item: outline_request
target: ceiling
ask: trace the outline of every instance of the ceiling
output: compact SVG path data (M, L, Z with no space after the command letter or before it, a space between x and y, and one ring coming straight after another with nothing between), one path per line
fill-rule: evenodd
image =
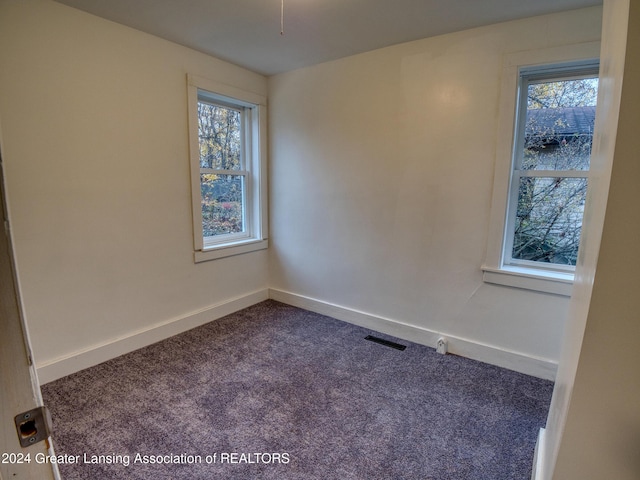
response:
M281 23L281 0L56 0L62 3L217 57L265 75L271 75L399 43L499 22L601 4L603 0L284 0L284 34L280 35Z

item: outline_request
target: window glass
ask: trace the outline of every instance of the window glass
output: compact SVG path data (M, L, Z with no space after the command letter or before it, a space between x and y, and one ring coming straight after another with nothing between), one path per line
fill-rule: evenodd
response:
M240 233L245 231L244 210L244 183L243 176L233 175L221 175L209 173L201 174L202 221L203 225L203 235L207 237L226 234Z
M522 169L560 170L588 170L590 157L594 123L598 81L597 77L574 80L540 82L528 83L526 96L527 106L525 124L525 136Z
M541 177L525 177L520 179L512 257L514 259L557 264L575 265L577 258L587 185L587 178Z
M241 110L205 102L201 100L198 103L198 132L200 152L200 168L205 168L229 170L237 170L241 168L242 134Z

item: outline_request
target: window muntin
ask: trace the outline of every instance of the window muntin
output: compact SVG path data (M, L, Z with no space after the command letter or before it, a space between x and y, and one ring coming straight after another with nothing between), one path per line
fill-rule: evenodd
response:
M545 68L537 67L521 71L520 78L513 164L503 258L503 265L519 266L561 271L573 271L576 262L586 196L598 81L597 65Z

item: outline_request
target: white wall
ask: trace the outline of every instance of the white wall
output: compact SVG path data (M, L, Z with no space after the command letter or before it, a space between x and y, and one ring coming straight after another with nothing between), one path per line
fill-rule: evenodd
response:
M495 25L399 45L271 77L269 83L271 146L271 215L270 284L274 290L368 314L423 329L548 362L557 362L569 298L483 283L481 268L486 250L496 146L499 91L503 55L507 53L600 40L601 8L588 9Z
M159 325L178 320L159 337L212 318L218 304L259 291L265 297L269 270L265 251L195 265L193 260L186 102L186 73L191 73L265 95L268 87L264 77L188 49L47 0L7 0L0 4L0 121L10 215L25 312L38 366L43 367L138 333L137 340L84 361L93 362L159 338L147 332Z

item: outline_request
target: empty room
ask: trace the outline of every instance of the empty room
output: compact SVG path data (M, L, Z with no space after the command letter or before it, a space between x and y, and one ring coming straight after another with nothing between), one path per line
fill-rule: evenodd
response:
M640 110L640 6L631 0L494 1L375 0L0 0L0 142L3 214L0 479L305 479L564 480L640 478L640 373L640 313L637 193Z

